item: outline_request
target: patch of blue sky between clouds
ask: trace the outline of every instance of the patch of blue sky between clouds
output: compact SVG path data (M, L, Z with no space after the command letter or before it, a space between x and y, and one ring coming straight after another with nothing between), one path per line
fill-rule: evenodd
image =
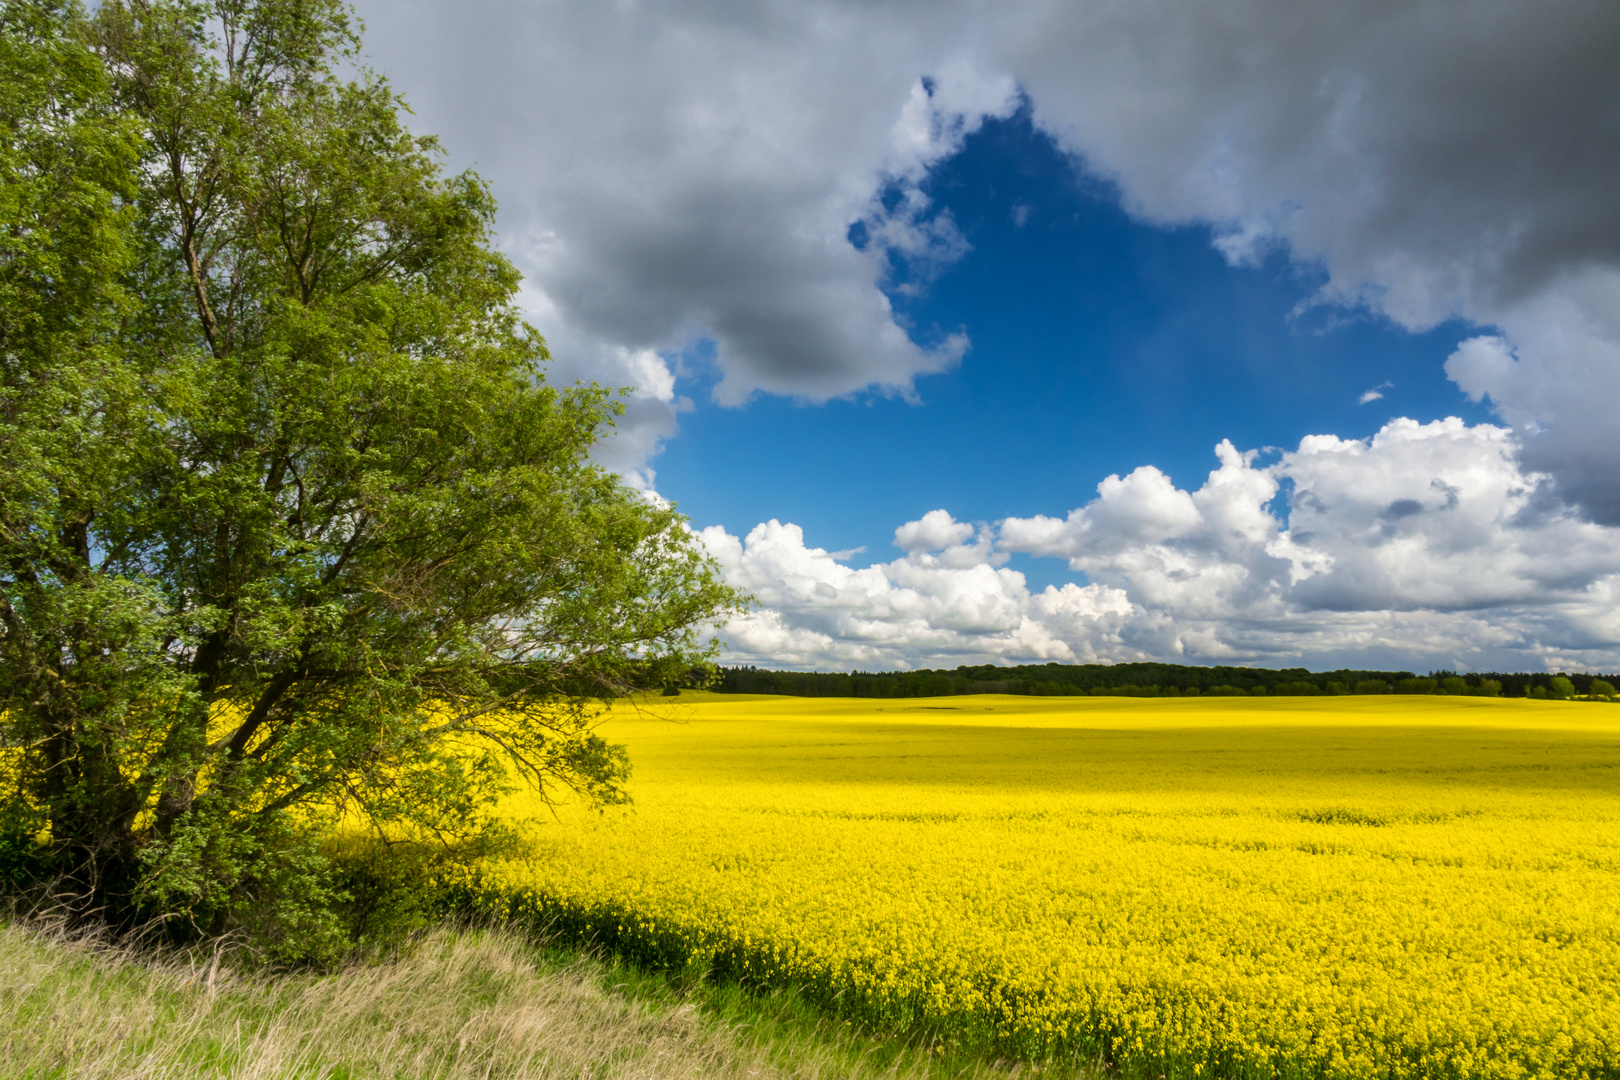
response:
M866 547L871 561L888 559L894 525L942 506L966 522L1063 511L1088 499L1101 479L1152 462L1184 487L1196 487L1215 465L1213 447L1224 438L1247 448L1291 447L1309 433L1369 436L1390 418L1489 420L1488 406L1471 401L1444 375L1445 358L1473 329L1455 320L1415 335L1378 316L1309 304L1324 275L1273 250L1255 265L1233 267L1214 246L1208 227L1162 228L1131 219L1112 185L1095 177L1033 126L1027 107L1007 120L989 120L920 182L932 214L949 218L965 249L945 267L932 258L916 273L904 254L891 251L887 290L898 320L924 348L965 330L974 344L956 369L916 380L916 402L869 391L815 406L780 397L758 397L740 409L716 406L706 392L717 378L710 349L700 344L681 358L697 403L658 461L659 485L697 522L722 525L736 536L771 517L800 524L816 543L839 549ZM1020 567L1038 586L1075 579L1058 564L1020 558ZM1366 408L1356 402L1370 383L1380 383L1388 396ZM860 223L852 223L852 243L867 240Z

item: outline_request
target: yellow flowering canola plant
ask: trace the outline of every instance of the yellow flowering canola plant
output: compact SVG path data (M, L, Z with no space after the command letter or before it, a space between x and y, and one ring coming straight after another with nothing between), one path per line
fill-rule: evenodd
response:
M1040 699L993 696L878 701L691 695L616 707L601 731L632 751L636 806L599 815L565 809L558 819L514 796L511 815L536 817L530 857L488 867L474 895L485 908L542 922L652 963L795 987L871 1024L1010 1055L1100 1060L1127 1077L1620 1077L1620 709L1597 704L1449 697L1226 699Z

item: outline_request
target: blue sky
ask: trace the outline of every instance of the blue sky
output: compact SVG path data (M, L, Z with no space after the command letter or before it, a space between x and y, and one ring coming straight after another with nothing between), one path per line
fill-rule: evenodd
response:
M551 345L551 379L631 387L620 429L595 454L634 487L679 504L724 575L758 603L716 630L732 662L827 669L1132 660L1474 669L1620 669L1620 199L1619 7L1596 0L1557 0L1535 8L1475 0L1397 6L1366 0L1303 9L1288 0L1091 2L786 0L604 4L581 0L363 0L368 57L409 100L419 129L442 136L450 168L476 167L501 203L495 239L526 276L519 303Z
M795 522L831 550L868 548L853 564L892 559L894 526L941 506L963 521L992 521L1019 514L1061 514L1090 497L1099 478L1150 463L1193 487L1217 464L1212 449L1224 437L1244 448L1292 446L1318 430L1367 438L1392 416L1490 421L1488 406L1468 401L1442 369L1459 339L1480 331L1456 319L1415 334L1372 312L1310 305L1325 275L1278 247L1257 267L1233 267L1213 248L1209 226L1161 227L1130 219L1117 191L1033 127L1027 106L1006 120L991 120L926 178L932 213L950 215L972 248L936 278L915 281L901 255L887 293L910 334L926 343L963 328L973 344L957 369L917 379L913 398L867 391L821 404L762 394L738 409L712 402L713 346L704 340L685 352L683 391L695 404L657 460L658 487L696 521L740 534L770 517ZM1020 558L1017 566L1039 584L1078 579L1062 563ZM1363 405L1359 398L1376 387L1384 396Z

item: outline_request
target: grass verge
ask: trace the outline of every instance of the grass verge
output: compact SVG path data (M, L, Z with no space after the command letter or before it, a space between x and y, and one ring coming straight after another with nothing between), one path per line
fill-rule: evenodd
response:
M787 992L752 995L733 985L679 985L616 960L592 958L572 949L538 944L514 930L435 928L387 961L348 966L334 973L246 974L221 953L150 953L13 920L0 928L0 1076L35 1078L192 1078L350 1080L365 1078L745 1078L916 1078L920 1080L1029 1076L1042 1070L932 1054L928 1048L868 1039Z

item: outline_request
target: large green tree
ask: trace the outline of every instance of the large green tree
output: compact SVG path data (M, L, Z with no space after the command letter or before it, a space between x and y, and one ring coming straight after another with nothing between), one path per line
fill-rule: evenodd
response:
M548 387L544 345L513 308L518 273L489 243L494 204L476 175L442 173L434 141L408 132L388 83L369 72L352 78L358 28L334 0L107 0L91 17L72 5L5 0L0 20L5 236L0 253L0 687L10 835L43 837L51 866L103 910L217 928L251 916L273 934L311 933L331 884L321 850L340 820L391 841L461 844L492 830L491 801L513 779L607 803L623 798L626 758L592 733L592 702L675 678L711 655L702 628L738 604L678 514L631 491L587 456L618 407L598 386Z

